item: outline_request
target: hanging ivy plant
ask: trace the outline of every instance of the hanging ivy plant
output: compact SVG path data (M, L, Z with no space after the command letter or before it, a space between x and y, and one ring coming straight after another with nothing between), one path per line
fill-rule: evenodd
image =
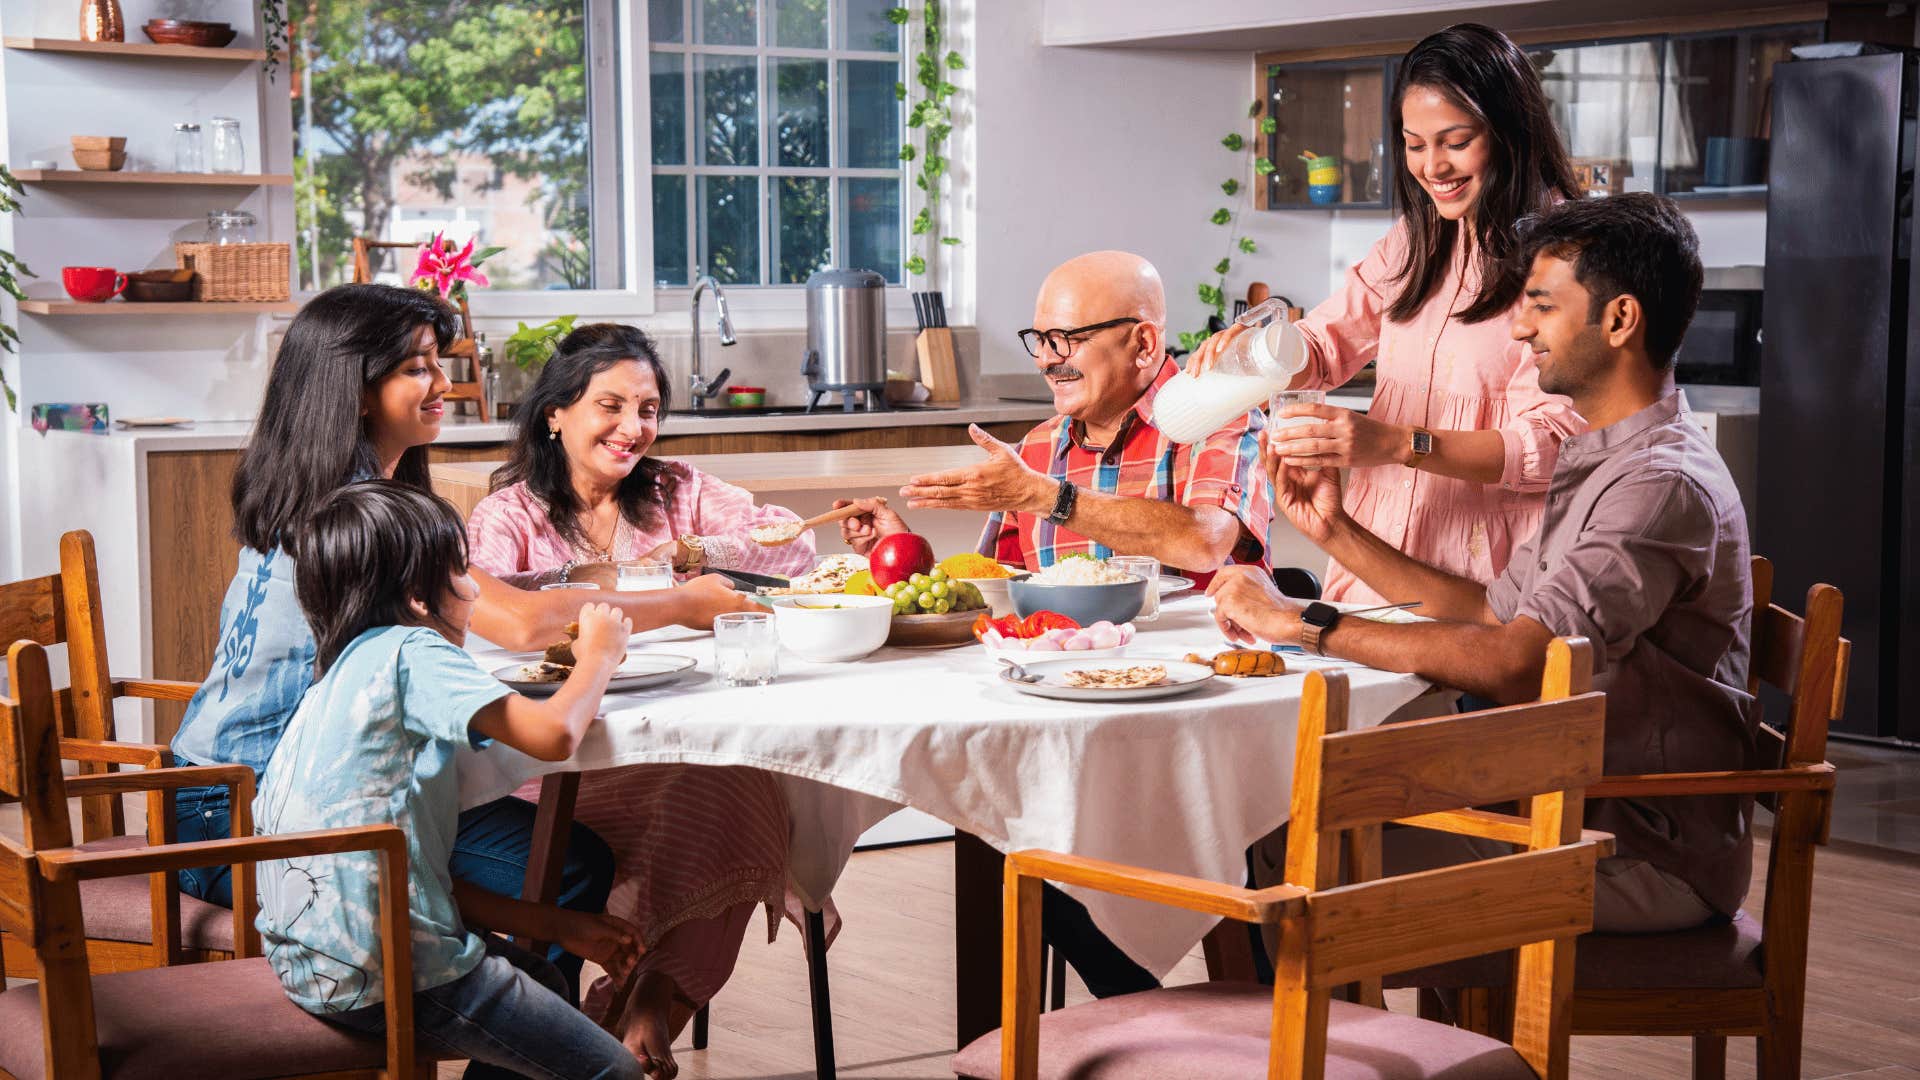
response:
M266 53L264 68L270 82L275 80L279 58L289 47L288 22L283 0L260 0L260 9L264 34L264 46Z
M896 100L907 101L913 96L906 119L908 128L920 134L920 146L915 147L911 133L899 152L901 162L918 162L914 185L924 193L924 203L911 222L912 250L903 267L915 276L926 275L935 246L957 246L962 242L958 237L942 235L941 184L950 164L943 150L953 128L954 115L951 102L958 90L946 73L966 68L966 61L956 50L944 50L944 14L941 0L924 0L921 12L922 42L914 57L914 93L904 81L894 84ZM910 23L913 13L905 6L888 10L889 21L904 27Z
M1213 267L1212 279L1197 284L1197 296L1214 314L1224 320L1228 307L1226 278L1232 267L1234 254L1251 255L1258 251L1255 240L1240 235L1241 218L1247 208L1250 193L1243 194L1245 186L1239 176L1231 176L1218 185L1226 197L1239 200L1232 206L1217 208L1208 219L1213 225L1227 228L1226 253ZM1231 131L1219 141L1226 150L1236 155L1252 154L1252 172L1262 179L1275 170L1274 162L1259 151L1265 137L1278 130L1275 118L1263 115L1263 103L1255 100L1246 111L1249 132ZM1178 333L1179 348L1191 352L1212 333L1204 328L1198 331Z
M38 277L13 252L0 248L0 289L20 302L27 298L19 279ZM0 213L19 213L21 199L25 197L25 190L5 164L0 164ZM10 353L17 353L18 333L13 326L0 320L0 350ZM4 372L0 370L0 387L9 410L17 408L16 394L5 378Z

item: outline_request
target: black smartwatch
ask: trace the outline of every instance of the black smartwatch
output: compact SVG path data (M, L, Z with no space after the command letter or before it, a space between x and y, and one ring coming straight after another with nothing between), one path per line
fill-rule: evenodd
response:
M1061 480L1059 492L1052 510L1049 514L1047 520L1056 525L1065 525L1073 512L1077 499L1077 489L1071 481Z
M1325 655L1322 645L1322 636L1334 626L1340 617L1341 611L1328 604L1316 601L1308 605L1301 613L1301 645L1309 653L1321 656Z

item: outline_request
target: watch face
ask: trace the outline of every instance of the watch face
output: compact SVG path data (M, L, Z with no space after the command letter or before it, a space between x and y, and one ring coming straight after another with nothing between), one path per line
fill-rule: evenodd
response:
M1433 438L1430 432L1419 431L1412 435L1412 445L1414 452L1421 454L1431 453Z
M1338 610L1330 605L1316 601L1308 605L1302 612L1301 617L1303 622L1312 626L1324 628L1332 625L1338 615Z

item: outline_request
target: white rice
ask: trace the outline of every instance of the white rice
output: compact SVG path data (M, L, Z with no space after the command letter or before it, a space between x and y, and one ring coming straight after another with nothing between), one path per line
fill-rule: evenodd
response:
M1029 578L1035 584L1066 586L1079 586L1117 584L1137 580L1135 575L1110 567L1105 561L1083 558L1065 558Z

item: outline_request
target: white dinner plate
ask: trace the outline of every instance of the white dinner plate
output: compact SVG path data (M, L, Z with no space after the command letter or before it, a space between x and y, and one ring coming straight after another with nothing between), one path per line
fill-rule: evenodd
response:
M1157 585L1159 598L1163 601L1172 597L1180 595L1191 590L1195 587L1195 582L1191 579L1183 576L1168 574L1163 574L1158 577Z
M1030 661L1021 665L1028 674L1041 676L1040 681L1032 683L1016 681L1011 667L1002 667L998 676L1001 682L1021 692L1036 696L1068 701L1125 702L1163 698L1191 692L1214 678L1212 667L1178 660L1150 658L1115 658L1107 660L1058 659ZM1148 664L1163 665L1167 670L1167 678L1161 683L1145 687L1122 689L1076 688L1065 683L1066 673L1076 670L1133 667Z
M607 693L631 691L669 682L698 665L693 658L672 654L654 654L630 655L609 680ZM552 694L562 685L562 681L530 681L520 677L526 668L538 668L539 660L514 663L497 669L491 674L518 692L530 696L546 696Z

